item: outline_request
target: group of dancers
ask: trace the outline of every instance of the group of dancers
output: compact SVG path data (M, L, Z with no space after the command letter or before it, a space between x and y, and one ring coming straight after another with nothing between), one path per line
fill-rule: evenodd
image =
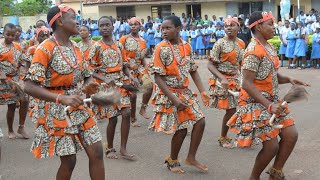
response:
M14 42L18 28L11 23L4 26L4 40L0 42L0 103L8 106L7 118L9 127L9 137L15 137L12 128L14 110L19 102L20 108L19 134L28 139L23 127L28 105L28 98L30 98L30 116L37 124L31 150L35 157L44 158L55 156L60 157L61 163L55 179L70 179L76 163L76 154L84 148L89 159L90 179L105 179L102 138L96 120L109 119L106 131L107 143L105 150L107 158L116 159L120 157L130 160L137 160L136 156L127 151L127 147L130 125L139 126L136 116L137 87L144 86L140 113L145 119L152 118L145 113L150 100L154 107L154 114L149 129L153 131L173 134L170 155L165 159L168 169L174 173L185 173L177 157L189 129L192 129L190 146L185 164L193 166L202 171L208 171L208 167L195 159L202 138L205 126L205 116L202 112L196 93L189 88L189 75L195 83L204 105L219 109L224 109L226 113L222 121L221 136L218 141L222 147L231 148L235 145L227 135L229 129L237 134L235 141L238 147L249 147L260 143L264 145L258 154L250 176L250 180L256 180L275 156L275 162L268 172L271 179L284 179L283 168L295 145L298 135L292 118L287 107L280 105L278 85L288 83L309 86L306 83L290 78L279 73L280 62L274 47L266 41L274 36L274 19L271 12L254 12L250 17L249 26L255 38L248 46L236 36L240 26L237 18L228 18L224 25L226 36L216 42L209 56L208 68L212 75L209 80L210 90L206 92L200 76L191 45L180 37L182 25L179 17L167 16L161 24L162 41L156 46L150 63L146 61L147 43L139 34L141 23L139 18L134 17L130 19L131 34L123 36L119 41L112 40L113 24L111 17L104 16L99 19L98 24L102 39L96 42L89 39L89 29L84 25L79 30L75 19L76 11L65 4L50 8L47 18L53 34L44 26L38 27L35 38L35 44L24 53L19 44ZM110 92L115 89L121 94L120 103L111 103L105 106L83 102L82 94L91 97L100 92ZM113 147L118 115L122 115L120 153ZM272 114L278 114L274 123L284 126L280 129L268 124ZM20 77L19 70L20 66L25 66L24 85L19 84ZM70 37L79 33L83 40L78 44L70 41ZM154 85L145 82L150 82L150 74L154 75ZM230 92L240 92L239 98ZM281 141L276 140L280 135ZM67 106L71 107L66 111Z

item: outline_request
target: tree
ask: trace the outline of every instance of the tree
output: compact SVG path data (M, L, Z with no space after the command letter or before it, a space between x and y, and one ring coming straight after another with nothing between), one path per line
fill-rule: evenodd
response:
M15 11L15 1L11 0L0 0L0 14L1 16L8 15L14 15Z
M43 13L47 13L48 10L50 5L48 1L44 0L24 0L21 2L16 4L16 9L17 15L24 16L33 16L37 14Z
M14 0L1 0L0 3L0 15L9 15L28 16L33 16L37 14L43 13L47 13L52 4L52 1L50 0L23 0L19 3L18 3Z

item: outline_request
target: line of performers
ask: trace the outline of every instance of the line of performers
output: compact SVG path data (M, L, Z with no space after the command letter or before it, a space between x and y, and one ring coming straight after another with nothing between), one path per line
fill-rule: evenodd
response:
M304 82L293 79L278 73L279 61L276 50L266 41L273 37L275 31L273 13L261 12L253 12L248 23L255 38L246 49L243 41L237 38L239 23L237 18L228 18L225 23L226 36L216 42L209 56L208 68L212 75L209 81L210 88L207 94L202 83L190 44L180 38L179 34L182 26L179 18L175 16L166 17L161 26L164 40L155 47L152 62L148 63L145 58L147 54L146 42L138 35L141 25L139 18L132 18L130 22L131 34L124 36L117 42L112 39L113 23L111 18L104 16L99 19L99 29L102 36L101 40L94 42L89 39L89 30L85 25L79 29L82 41L77 44L69 40L70 36L79 34L75 19L76 11L65 5L51 7L46 17L53 32L51 37L48 29L40 24L35 37L35 44L24 53L20 45L14 41L18 27L8 23L4 28L4 39L0 44L0 103L9 105L7 115L10 139L15 137L12 127L14 112L18 101L20 105L20 124L18 133L27 139L28 136L23 127L28 105L28 95L30 95L30 117L37 125L31 150L36 158L60 157L61 163L57 173L56 179L70 179L76 163L76 154L84 148L89 159L90 179L105 179L102 138L96 120L110 119L106 130L107 142L105 149L106 157L112 159L122 158L136 161L136 156L127 151L127 143L131 124L138 126L135 112L137 96L136 87L143 87L144 91L140 113L145 119L152 118L145 113L150 100L154 107L154 114L149 129L156 132L163 132L173 135L171 143L171 154L164 160L169 170L175 173L185 173L177 158L189 128L192 129L190 147L184 164L193 166L202 171L208 171L208 167L196 160L196 154L202 138L205 126L205 116L202 112L196 93L189 88L189 76L194 81L204 105L226 111L222 121L221 136L218 141L222 147L232 148L236 142L237 147L248 147L262 143L262 149L258 154L249 179L259 179L262 172L275 156L275 161L268 172L271 179L284 179L283 168L294 147L298 137L294 122L287 107L280 105L279 84L291 83L307 86ZM121 94L120 103L100 106L93 103L89 104L83 102L82 94L93 95L98 92L110 92L115 89ZM122 115L120 153L115 152L114 144L115 130L119 115ZM19 85L19 67L25 64L24 86L22 91ZM269 125L269 120L272 114L277 114L275 124L284 125L281 129ZM237 133L235 143L227 136L228 130ZM154 75L154 87L151 83L150 74ZM229 92L240 92L238 97ZM66 106L70 106L69 110L65 111Z

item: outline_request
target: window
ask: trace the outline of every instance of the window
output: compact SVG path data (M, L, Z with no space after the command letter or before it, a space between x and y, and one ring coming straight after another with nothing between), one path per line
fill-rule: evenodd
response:
M239 3L239 14L243 14L246 15L250 14L255 11L262 11L263 9L263 2L249 2L245 3Z
M187 12L186 16L187 18L190 14L191 16L196 18L197 15L201 17L201 4L193 4L191 5L186 5L186 12Z
M257 11L262 11L263 9L263 2L251 2L251 13Z
M128 17L126 18L134 17L135 15L135 7L133 6L119 6L121 7L116 7L116 10L117 16L122 17Z
M151 16L153 20L158 17L159 14L162 18L163 18L167 16L170 16L171 14L171 6L169 5L166 5L162 6L152 6L151 9Z

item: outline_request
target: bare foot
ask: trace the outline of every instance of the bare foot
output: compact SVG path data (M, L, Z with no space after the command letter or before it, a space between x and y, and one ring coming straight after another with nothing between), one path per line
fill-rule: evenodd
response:
M19 130L18 128L17 133L21 135L24 139L29 139L30 137L26 132L23 127L19 127Z
M185 172L182 168L178 167L172 167L174 168L170 168L170 170L172 173L181 174L185 173Z
M113 148L109 149L106 149L106 157L109 159L118 159L118 156L116 154L116 150Z
M131 125L134 127L141 127L140 123L139 125L136 118L131 118Z
M8 138L11 139L16 139L17 136L16 135L14 132L9 132L8 134Z
M152 116L148 116L146 113L146 108L145 107L141 107L140 111L139 112L140 115L146 119L150 119L151 117Z
M126 150L120 150L120 154L121 156L120 157L124 159L132 161L136 161L137 159L135 155L133 154L128 154Z
M207 166L200 163L196 160L192 160L186 159L185 162L185 164L196 167L197 168L202 171L208 171L208 167Z
M172 129L168 131L163 131L165 134L170 135L175 133L175 130Z

